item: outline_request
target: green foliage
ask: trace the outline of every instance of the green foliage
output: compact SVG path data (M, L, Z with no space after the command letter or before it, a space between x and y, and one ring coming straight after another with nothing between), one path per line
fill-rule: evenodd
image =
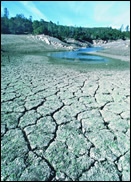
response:
M17 17L13 17L9 19L8 20L7 16L3 15L5 16L1 17L1 33L8 34L25 34L32 33L33 30L32 25L31 18L29 21L28 19L23 16L25 15L19 14L17 15L15 16Z
M130 32L129 31L127 32L123 32L125 38L131 39L130 38Z
M7 8L5 8L3 17L1 17L1 33L8 34L8 33L13 34L31 34L29 33L38 34L43 34L55 37L63 41L64 41L65 38L73 38L76 40L92 42L92 40L99 40L101 39L106 41L111 40L123 39L124 40L128 38L130 38L129 26L126 27L127 32L121 32L122 26L120 30L109 28L104 27L94 28L87 28L79 27L67 26L57 25L54 23L50 21L51 22L47 22L42 19L39 22L38 20L32 21L32 16L29 17L29 19L25 18L24 15L20 14L15 17L8 19L9 12L8 12Z
M8 8L4 8L4 18L5 16L8 20L9 13L7 9Z

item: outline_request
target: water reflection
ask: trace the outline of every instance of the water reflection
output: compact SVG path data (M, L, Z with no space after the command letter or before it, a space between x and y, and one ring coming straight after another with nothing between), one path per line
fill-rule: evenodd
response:
M82 53L86 53L90 52L103 50L103 48L97 47L94 47L90 48L82 48L75 51L61 52L48 53L48 56L60 58L64 60L65 61L72 62L87 63L104 63L109 61L109 59L99 56L90 55L86 54L82 54Z

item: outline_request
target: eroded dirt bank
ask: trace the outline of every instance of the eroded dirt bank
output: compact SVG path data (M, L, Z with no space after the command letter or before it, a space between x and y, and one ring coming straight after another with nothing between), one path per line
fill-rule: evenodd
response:
M98 43L93 46L99 47L97 46L105 48L104 49L103 51L99 52L91 52L88 54L93 54L107 57L115 59L120 59L118 60L126 61L130 62L130 40L124 40L126 41L121 40L117 40L117 41L106 43L107 44L99 43Z
M116 70L93 70L85 72L66 67L61 64L51 64L46 56L23 54L13 54L8 52L2 52L1 81L1 125L2 145L1 149L2 181L97 181L130 181L130 166L129 162L130 152L129 138L130 132L129 122L130 116L130 73L128 69L122 71ZM22 44L20 48L22 51Z

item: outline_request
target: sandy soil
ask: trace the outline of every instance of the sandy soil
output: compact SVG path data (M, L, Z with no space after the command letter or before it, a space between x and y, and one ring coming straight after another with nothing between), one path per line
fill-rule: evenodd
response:
M41 55L41 51L50 51L54 50L50 46L38 41L28 40L26 36L15 36L19 39L15 40L13 35L4 35L2 45L2 52L1 57L2 61L1 72L1 160L1 177L2 181L130 181L130 140L130 72L129 68L121 70L93 69L74 69L74 66L63 64L54 64L49 57ZM36 47L37 54L33 53ZM106 51L110 50L107 47Z
M92 52L94 53L91 52L87 54L91 54L103 56L116 59L119 59L123 61L130 61L130 40L124 40L126 41L120 40L112 42L105 44L98 44L94 45L97 47L97 46L105 48L103 49L105 50L98 52Z

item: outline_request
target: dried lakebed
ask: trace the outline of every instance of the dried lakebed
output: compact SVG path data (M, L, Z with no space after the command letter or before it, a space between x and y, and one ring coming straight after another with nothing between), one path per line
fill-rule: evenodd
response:
M11 55L10 62L1 68L1 125L2 145L1 149L2 181L130 181L130 167L129 162L130 152L129 133L130 91L130 74L129 69L122 70L91 70L86 72L79 70L67 67L63 64L51 64L46 56L30 55L23 55L19 56ZM8 56L3 59L8 59Z

